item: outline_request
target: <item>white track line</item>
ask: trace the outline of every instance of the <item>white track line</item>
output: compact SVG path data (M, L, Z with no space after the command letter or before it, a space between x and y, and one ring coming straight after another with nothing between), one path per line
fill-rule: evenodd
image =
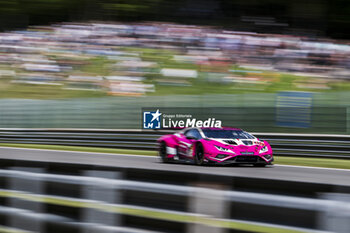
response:
M117 156L123 156L149 158L153 158L157 156L148 155L144 155L126 154L98 152L92 152L76 151L64 150L46 149L28 148L8 147L1 147L0 145L0 149L7 149L22 150L41 151L52 152L52 151L56 152L65 153L71 153L90 154L94 154L98 155L99 154L103 154ZM283 167L299 168L316 169L328 170L341 171L346 171L350 172L350 169L331 168L319 167L304 166L290 165L275 164L272 166Z
M302 166L292 165L286 165L278 164L274 164L274 166L284 167L288 167L303 168L316 169L331 170L342 171L346 171L350 172L350 169L333 168L319 167Z

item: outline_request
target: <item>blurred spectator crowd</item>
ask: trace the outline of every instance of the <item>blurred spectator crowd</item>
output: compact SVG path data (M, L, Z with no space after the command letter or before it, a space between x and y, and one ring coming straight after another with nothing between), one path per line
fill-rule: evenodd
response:
M263 34L232 31L209 27L172 24L151 22L153 23L122 24L110 23L66 23L44 26L32 27L24 31L14 31L0 33L0 79L11 79L12 84L49 85L56 85L68 90L81 90L102 91L112 95L143 95L147 93L156 91L156 85L169 85L190 86L192 80L203 76L207 82L214 81L244 83L248 82L263 83L263 79L259 76L259 72L280 72L307 77L318 78L316 82L307 87L314 88L327 88L326 83L338 80L346 81L350 76L350 43L346 41L338 41L329 39L313 38L274 34ZM255 74L251 77L243 76L241 72Z

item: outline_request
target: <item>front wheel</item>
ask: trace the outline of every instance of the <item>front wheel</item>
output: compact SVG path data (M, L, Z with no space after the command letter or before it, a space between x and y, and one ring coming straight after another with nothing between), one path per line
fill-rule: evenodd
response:
M197 144L195 152L195 164L199 165L203 165L204 161L204 149L202 145L203 144Z
M167 158L167 154L166 143L165 142L161 142L160 144L159 151L159 157L160 157L162 162L164 163L168 163L169 161L168 156Z

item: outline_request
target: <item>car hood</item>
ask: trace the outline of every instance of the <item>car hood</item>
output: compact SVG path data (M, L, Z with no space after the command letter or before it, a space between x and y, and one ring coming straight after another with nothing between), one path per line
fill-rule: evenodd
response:
M238 146L248 146L263 145L264 143L259 140L255 138L256 139L238 139L220 138L208 138L209 140L207 141L209 141L215 144L215 143L219 143L223 145Z

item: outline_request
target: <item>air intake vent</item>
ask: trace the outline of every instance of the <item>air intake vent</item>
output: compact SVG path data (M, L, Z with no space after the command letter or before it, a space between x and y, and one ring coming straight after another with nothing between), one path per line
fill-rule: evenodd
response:
M224 140L224 142L229 144L232 145L237 145L237 143L235 141L231 140Z
M253 145L253 142L251 141L241 141L246 145Z

